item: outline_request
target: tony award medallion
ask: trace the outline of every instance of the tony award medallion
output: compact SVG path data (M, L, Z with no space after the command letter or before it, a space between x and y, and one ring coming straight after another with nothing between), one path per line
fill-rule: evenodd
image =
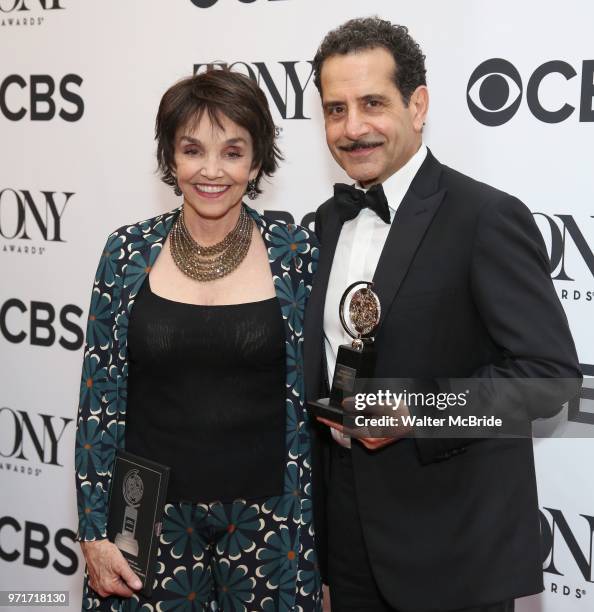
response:
M373 377L375 366L374 334L380 322L381 308L378 296L372 289L373 282L359 281L349 286L343 294L339 308L340 321L346 333L352 338L352 343L339 346L335 369L329 398L324 398L308 403L313 414L339 423L343 423L344 411L342 404L343 400L354 395L357 380Z
M122 531L116 535L114 544L121 550L126 552L134 557L138 556L139 547L138 542L135 538L136 525L138 520L138 511L144 490L144 485L138 469L132 469L127 472L124 478L123 487L123 496L126 503L122 528Z

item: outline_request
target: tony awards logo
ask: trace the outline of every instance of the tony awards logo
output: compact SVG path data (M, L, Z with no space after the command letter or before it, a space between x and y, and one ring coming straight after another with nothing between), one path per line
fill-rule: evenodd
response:
M144 485L138 469L131 469L126 473L123 483L123 496L126 503L122 531L116 535L115 544L119 549L135 557L138 556L139 547L138 542L135 538L135 533L138 516L138 510L144 491Z

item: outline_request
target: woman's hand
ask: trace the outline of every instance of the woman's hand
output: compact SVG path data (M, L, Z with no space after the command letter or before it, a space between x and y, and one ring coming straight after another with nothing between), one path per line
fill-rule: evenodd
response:
M133 591L141 588L142 584L138 576L134 573L118 548L108 539L80 543L86 561L89 578L89 585L100 597L106 597L110 595L116 595L122 597L132 597Z

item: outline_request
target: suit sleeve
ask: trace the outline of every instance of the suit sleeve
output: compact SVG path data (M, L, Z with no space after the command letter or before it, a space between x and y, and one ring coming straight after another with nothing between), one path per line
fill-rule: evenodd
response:
M323 241L324 223L327 219L329 215L335 214L333 198L330 198L317 208L314 218L314 231L319 245L322 245Z
M528 208L514 197L507 196L492 204L485 206L478 219L470 267L470 282L472 295L481 318L501 357L497 361L478 368L468 379L438 381L439 390L457 393L470 390L468 397L473 398L462 411L462 416L474 415L499 416L518 433L529 433L531 420L553 416L560 410L563 403L579 392L582 376L568 322L552 283L550 265L543 239ZM427 462L444 459L463 451L466 444L472 440L418 435L417 445L422 461ZM451 414L460 414L460 407L439 411L435 416L447 417Z
M106 504L109 484L109 474L117 442L117 424L115 416L118 379L114 366L110 363L114 344L116 301L121 280L118 270L122 252L119 235L111 234L102 253L93 284L86 334L80 389L75 446L75 475L78 515L78 540L87 541L106 538L107 508Z
M319 207L316 211L314 221L314 232L318 242L321 244L322 240L322 225L320 209Z

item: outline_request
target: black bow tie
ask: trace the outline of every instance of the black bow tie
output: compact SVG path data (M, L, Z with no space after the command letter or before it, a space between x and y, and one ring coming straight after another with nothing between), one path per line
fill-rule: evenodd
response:
M334 185L334 199L337 204L340 217L342 222L355 218L363 208L368 208L374 211L386 224L390 224L390 212L385 194L381 184L374 185L366 192L349 185L338 183Z

